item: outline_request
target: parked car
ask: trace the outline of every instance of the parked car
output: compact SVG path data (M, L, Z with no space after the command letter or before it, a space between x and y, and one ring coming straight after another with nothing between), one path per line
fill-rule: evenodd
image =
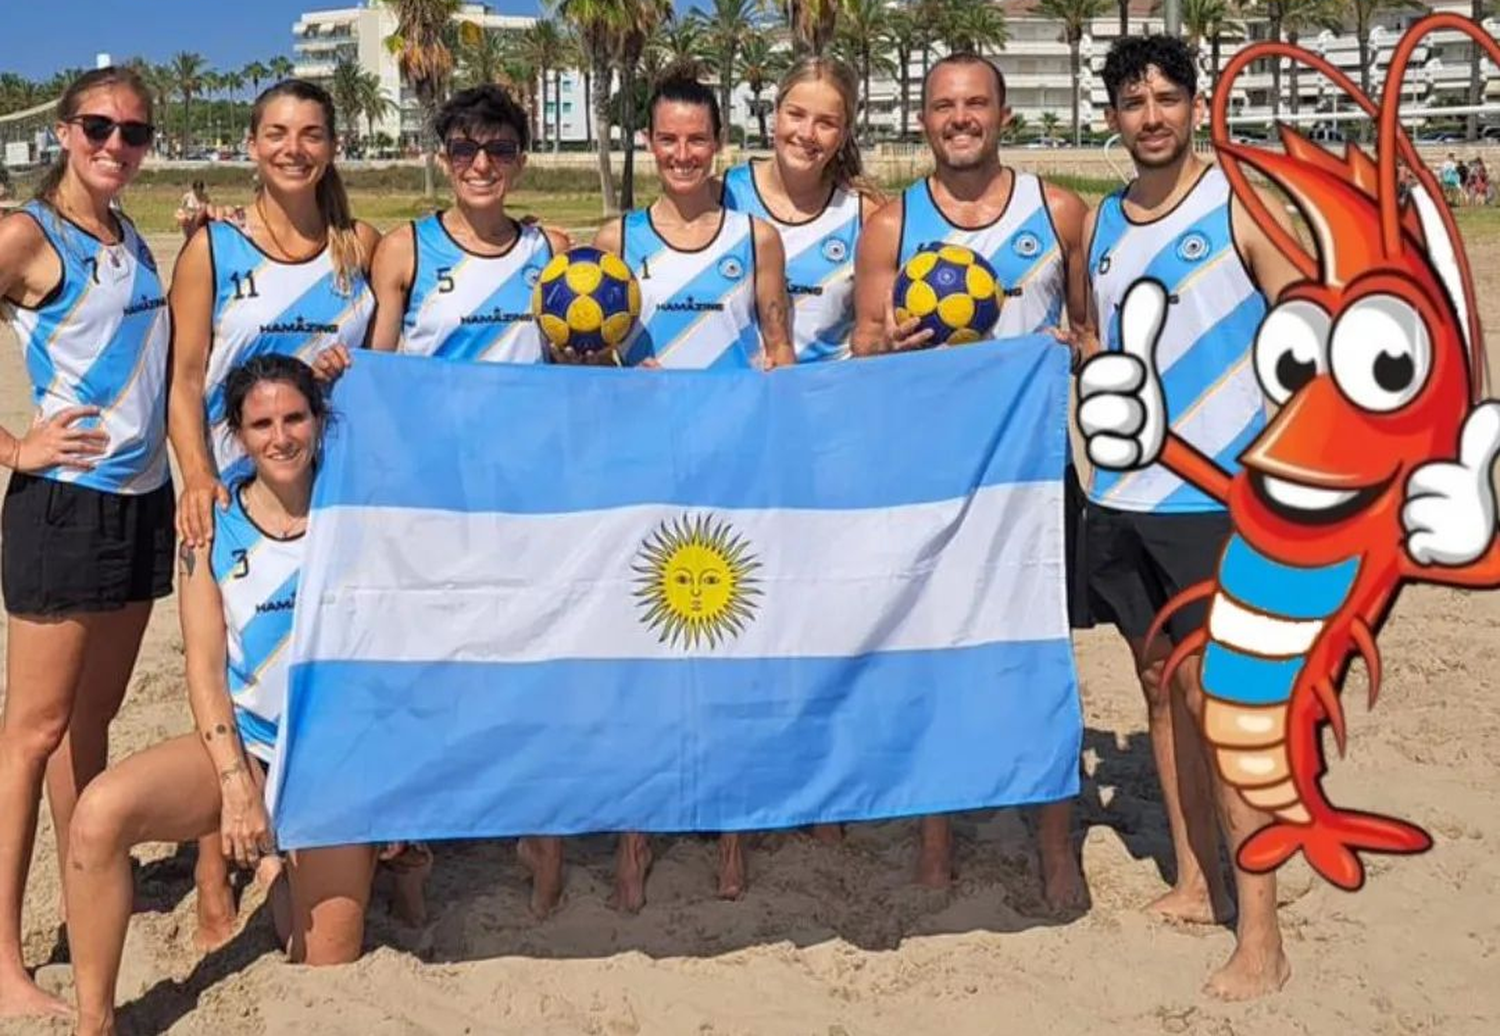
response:
M1067 143L1059 138L1051 137L1039 137L1023 145L1028 149L1059 148L1068 146Z

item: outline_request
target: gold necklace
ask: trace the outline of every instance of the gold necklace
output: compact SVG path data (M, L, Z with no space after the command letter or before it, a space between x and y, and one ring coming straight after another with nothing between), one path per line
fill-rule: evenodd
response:
M305 262L315 257L323 251L327 244L326 229L324 240L306 255L295 257L281 242L263 208L263 195L258 195L256 199L256 211L262 227L269 236L282 261L295 264Z

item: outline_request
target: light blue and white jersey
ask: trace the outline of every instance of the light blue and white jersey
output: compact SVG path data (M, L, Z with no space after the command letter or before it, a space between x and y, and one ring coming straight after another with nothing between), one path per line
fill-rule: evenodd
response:
M398 352L469 361L537 363L545 360L542 337L531 312L531 294L553 251L545 234L538 226L518 226L518 236L503 254L487 256L467 251L450 235L438 212L413 223L416 262Z
M849 357L849 342L854 320L854 266L856 241L861 228L861 196L856 192L833 187L821 213L802 222L785 222L772 215L755 183L754 160L727 170L724 176L724 203L728 208L749 213L770 223L780 233L786 258L786 279L793 310L793 343L799 363Z
M1012 170L1013 184L1007 204L998 218L985 226L968 228L957 225L939 208L928 179L920 180L904 191L899 261L902 266L925 244L936 242L966 246L984 258L994 268L1001 297L1001 314L991 337L1004 338L1042 332L1060 325L1066 299L1066 273L1063 250L1046 203L1042 182L1036 175Z
M160 488L169 478L166 444L166 389L170 321L162 284L148 247L127 219L119 218L123 236L118 244L106 245L44 204L33 200L21 209L37 223L60 260L62 271L58 286L35 307L0 301L0 310L22 345L34 407L43 418L77 405L99 407L101 415L77 420L73 428L104 428L109 443L93 468L85 471L53 466L35 473L42 477L121 494L143 494Z
M364 275L357 272L347 290L340 287L328 248L302 263L281 262L268 256L243 231L229 222L212 222L207 226L214 283L212 338L205 384L205 400L212 448L221 479L227 485L248 475L251 467L226 423L224 383L231 369L260 354L290 354L310 364L320 352L340 343L351 350L362 347L374 308L374 296Z
M724 209L716 236L700 249L684 251L673 248L656 231L648 210L631 211L622 218L622 257L640 284L642 307L639 324L621 352L627 366L654 356L663 368L752 368L761 352L755 292L755 248L750 215Z
M1104 348L1120 349L1118 308L1128 288L1143 276L1158 279L1169 293L1170 304L1156 355L1170 425L1175 433L1231 473L1238 469L1237 458L1266 425L1266 406L1253 369L1252 344L1268 305L1236 250L1232 234L1229 182L1216 167L1208 167L1187 195L1169 212L1145 224L1132 221L1122 209L1125 187L1101 201L1089 250L1089 274ZM1132 473L1095 470L1088 495L1097 503L1122 511L1169 513L1219 511L1223 506L1157 463Z
M227 681L239 733L247 753L269 763L275 748L278 723L286 700L289 649L301 565L305 546L305 535L280 540L263 532L246 513L242 499L245 483L236 483L228 510L214 513L216 524L209 565L220 590L227 635Z

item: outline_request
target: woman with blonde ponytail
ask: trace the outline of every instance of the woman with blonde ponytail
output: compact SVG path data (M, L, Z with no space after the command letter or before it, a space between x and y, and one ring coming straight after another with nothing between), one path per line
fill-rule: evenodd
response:
M855 244L864 219L885 201L863 175L859 147L854 135L857 89L853 75L845 66L830 58L811 56L798 60L780 81L775 98L774 157L769 161L752 160L728 170L724 177L724 206L764 219L779 231L785 248L787 283L793 306L793 337L798 363L847 358L854 317L853 292Z
M168 431L185 483L177 508L177 529L187 550L208 546L215 526L214 510L229 507L231 489L249 474L249 463L227 420L225 386L228 373L254 356L273 353L295 356L309 363L329 347L362 347L375 306L367 271L380 234L352 217L346 193L334 161L337 146L334 102L320 86L291 78L267 88L253 104L249 130L249 152L257 167L259 188L242 221L209 221L192 235L178 260L170 294L173 354ZM234 903L217 835L201 842L197 874L199 947L206 949L228 940L234 928ZM263 863L260 881L273 881L278 863Z

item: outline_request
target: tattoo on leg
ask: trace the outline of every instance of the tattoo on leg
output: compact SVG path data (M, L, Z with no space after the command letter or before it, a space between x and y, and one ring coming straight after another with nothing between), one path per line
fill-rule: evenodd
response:
M181 570L186 576L191 577L194 573L196 566L197 558L195 549L187 544L183 544L179 551L179 555Z

